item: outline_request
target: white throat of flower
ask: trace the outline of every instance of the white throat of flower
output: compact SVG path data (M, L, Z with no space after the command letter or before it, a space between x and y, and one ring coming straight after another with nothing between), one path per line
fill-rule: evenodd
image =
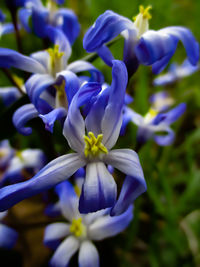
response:
M152 17L149 11L149 10L153 7L149 6L145 8L143 7L145 6L141 5L139 7L139 14L137 16L133 17L134 22L134 26L138 29L137 38L139 39L145 32L149 30L149 21Z

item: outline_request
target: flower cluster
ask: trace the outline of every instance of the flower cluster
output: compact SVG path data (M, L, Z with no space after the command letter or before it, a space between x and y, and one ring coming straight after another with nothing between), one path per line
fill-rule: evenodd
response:
M137 136L137 141L140 146L145 144L149 139L153 139L159 146L171 145L175 137L174 131L169 127L185 112L186 106L184 102L168 110L176 101L166 92L159 92L150 98L151 107L144 116L131 109L134 104L132 97L127 92L128 82L140 65L151 66L154 73L160 73L167 65L176 50L179 40L183 43L188 57L187 62L192 68L184 75L177 69L176 73L170 69L171 74L154 80L155 85L165 84L192 73L197 70L199 57L199 44L189 29L177 26L168 27L155 31L149 29L150 11L152 7L139 6L139 13L132 21L110 10L99 16L93 25L87 31L83 39L83 46L86 51L96 53L110 68L112 75L111 83L105 81L103 73L85 58L74 61L69 63L73 45L80 32L80 27L77 17L73 11L68 9L59 7L64 1L48 0L45 7L40 0L26 0L19 3L13 1L13 5L22 7L18 10L18 18L19 28L26 31L27 36L33 34L44 40L45 48L38 51L33 51L29 56L9 48L0 48L0 66L14 84L10 87L0 89L0 96L5 106L9 106L25 95L29 100L16 108L12 117L13 123L19 133L25 136L32 134L32 127L25 125L33 119L42 120L44 126L42 130L44 134L55 134L55 122L59 121L62 133L66 140L62 145L64 151L46 165L43 152L38 149L27 149L20 151L12 149L7 140L0 143L0 167L1 173L0 188L0 211L5 211L25 199L54 188L59 201L46 208L48 214L54 213L62 215L68 222L51 223L46 227L44 237L44 244L51 248L56 250L50 261L51 266L66 266L72 256L79 249L79 266L99 266L99 255L96 248L92 242L116 235L127 227L133 217L133 202L148 189L137 152L129 148L116 148L118 139L128 131L127 124L131 121L138 127ZM107 45L120 34L125 39L123 53L123 60L115 59ZM0 36L14 31L13 26L3 24L4 16L0 12ZM24 81L9 71L11 67L26 72ZM76 186L74 186L72 177L75 173ZM186 62L182 67L186 68Z

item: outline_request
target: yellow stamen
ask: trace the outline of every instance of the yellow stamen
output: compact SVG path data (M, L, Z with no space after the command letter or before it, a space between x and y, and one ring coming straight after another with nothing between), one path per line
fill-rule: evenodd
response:
M60 52L59 49L59 45L55 45L54 48L51 48L47 49L48 54L49 52L50 58L50 71L53 76L56 76L56 72L57 73L62 70L62 58L64 54L64 52Z
M21 88L22 88L24 84L24 80L16 75L14 73L12 76L16 84Z
M85 237L86 235L86 228L84 224L82 222L82 218L77 218L79 219L73 219L69 229L71 233L72 233L77 237Z
M107 148L101 143L103 138L103 134L99 134L97 137L97 139L94 135L93 132L90 132L88 133L89 137L88 136L84 136L85 145L85 149L84 152L86 157L92 157L92 158L96 157L100 155L100 153L104 153L107 154L108 152Z
M142 35L143 34L147 31L148 31L149 27L149 22L148 22L152 17L149 11L152 9L152 6L149 6L145 8L143 7L145 6L141 5L139 7L139 13L138 15L133 17L134 22L135 20L134 24L138 30L138 37L139 39Z

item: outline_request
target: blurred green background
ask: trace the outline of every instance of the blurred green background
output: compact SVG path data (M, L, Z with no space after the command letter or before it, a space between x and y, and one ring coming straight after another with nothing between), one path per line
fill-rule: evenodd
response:
M160 147L151 141L141 148L139 155L149 189L135 203L134 220L125 232L116 237L102 242L97 245L101 253L101 266L118 266L122 267L139 266L182 266L187 267L200 265L200 140L200 77L198 72L166 88L161 87L155 88L151 85L155 76L148 67L140 66L137 72L129 83L128 91L134 98L133 108L144 115L149 110L149 96L153 93L164 89L168 90L177 103L187 102L187 112L172 126L176 133L176 139L173 145L166 147ZM138 11L139 4L152 5L150 28L155 30L172 25L180 25L190 28L200 42L200 0L174 0L135 1L127 0L68 0L64 6L74 9L82 26L81 36L74 45L71 61L85 56L86 54L82 47L82 38L87 28L92 25L96 18L108 8L131 19ZM40 138L36 127L30 137L22 137L16 132L9 121L13 112L2 107L0 121L4 121L5 129L1 130L0 139L9 138L13 146L21 149L29 146L43 148L46 153L51 153ZM21 37L24 54L43 49L43 44L41 40L33 35L27 38L27 34L22 32ZM127 134L118 141L117 146L135 148L136 127L129 124ZM66 152L65 141L61 134L61 130L57 124L53 138L46 134L52 139L57 152L61 154ZM0 41L0 46L17 49L14 36L4 36ZM93 63L103 71L107 80L111 80L111 70L98 58ZM173 60L181 63L186 57L185 51L180 43ZM122 47L123 43L120 41L111 47L115 55L122 55ZM7 86L9 82L4 74L0 71L0 86ZM8 21L10 15L6 10L3 1L0 6L7 14ZM41 266L45 266L48 257L46 253ZM21 77L25 77L23 72L12 70ZM77 259L72 261L71 266L76 266ZM28 266L35 266L30 261Z

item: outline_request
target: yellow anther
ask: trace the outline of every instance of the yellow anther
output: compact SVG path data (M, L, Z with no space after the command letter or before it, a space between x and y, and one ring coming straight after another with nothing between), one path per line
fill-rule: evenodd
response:
M141 5L139 7L139 14L133 17L133 20L136 21L137 17L141 14L144 19L148 19L148 20L152 18L152 16L149 12L152 8L152 6L150 5L145 8L143 7L145 6Z
M24 84L24 80L16 75L14 74L13 73L12 77L17 85L21 88L22 88Z
M75 235L77 237L85 237L86 235L86 228L84 224L82 222L82 218L77 218L79 219L73 219L69 229L71 233Z
M100 153L104 153L107 154L108 152L107 148L101 143L103 138L103 134L99 134L97 137L97 139L91 131L90 133L89 131L88 136L84 136L85 145L85 149L84 152L86 157L95 157L99 156Z
M50 71L53 76L55 76L57 72L58 72L62 70L62 58L64 54L64 52L60 52L59 49L59 45L55 45L54 48L51 48L47 49L48 54L49 52L50 60Z

